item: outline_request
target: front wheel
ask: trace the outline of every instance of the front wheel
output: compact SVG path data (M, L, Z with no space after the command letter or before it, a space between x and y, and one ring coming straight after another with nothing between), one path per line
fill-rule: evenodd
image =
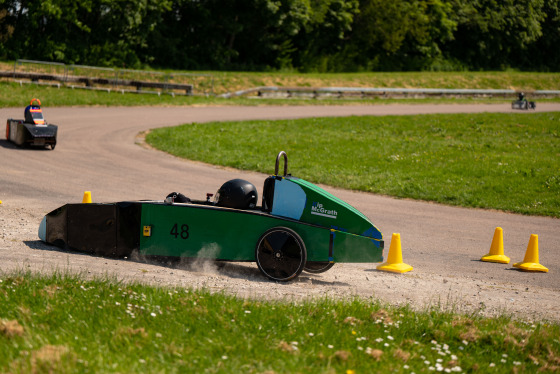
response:
M307 256L305 245L302 239L294 230L284 227L278 227L267 230L260 238L257 243L255 251L255 256L258 268L268 278L275 281L288 281L297 277L305 267Z

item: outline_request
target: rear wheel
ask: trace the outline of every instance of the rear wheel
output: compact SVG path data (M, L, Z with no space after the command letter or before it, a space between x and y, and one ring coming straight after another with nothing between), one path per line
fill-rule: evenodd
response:
M307 262L304 268L304 271L311 273L320 273L325 272L332 268L334 265L334 263L326 261L318 261L316 262Z
M265 232L258 240L255 251L255 256L258 268L262 273L270 279L277 281L288 281L297 277L302 271L306 263L307 255L305 245L300 236L294 230L284 227L276 227Z

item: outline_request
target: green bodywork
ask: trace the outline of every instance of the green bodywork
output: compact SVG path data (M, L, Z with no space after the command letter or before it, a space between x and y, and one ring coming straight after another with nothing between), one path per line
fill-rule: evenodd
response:
M260 238L270 229L280 227L289 228L301 237L307 253L306 262L381 262L383 258L383 238L380 231L358 210L315 185L291 176L272 176L265 181L263 206L252 209L231 209L204 201L181 203L157 201L135 201L99 204L67 204L47 214L39 226L39 237L45 242L86 252L110 256L127 256L136 250L141 254L151 256L200 258L235 261L255 261L255 251Z
M358 262L381 262L383 258L383 246L382 235L364 215L348 204L316 186L299 178L289 177L274 177L274 195L271 212L266 212L261 209L247 210L232 209L202 204L189 204L142 203L141 214L141 231L139 250L140 254L176 257L193 257L237 261L255 261L255 247L261 235L273 227L287 227L293 229L302 239L307 249L307 261Z

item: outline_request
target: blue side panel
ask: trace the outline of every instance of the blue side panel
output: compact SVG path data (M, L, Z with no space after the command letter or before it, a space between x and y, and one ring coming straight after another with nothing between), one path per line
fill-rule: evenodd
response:
M300 186L286 179L275 180L273 207L271 213L273 215L300 220L306 204L306 194Z
M373 238L381 240L383 237L381 233L378 229L373 226L372 227L365 231L362 235L364 236Z

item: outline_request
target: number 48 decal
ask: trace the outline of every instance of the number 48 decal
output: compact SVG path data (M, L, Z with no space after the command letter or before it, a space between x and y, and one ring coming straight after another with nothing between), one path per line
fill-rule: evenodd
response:
M180 236L183 239L188 239L189 237L189 226L186 224L182 224L179 228L179 226L176 222L169 233L174 236L176 239Z

